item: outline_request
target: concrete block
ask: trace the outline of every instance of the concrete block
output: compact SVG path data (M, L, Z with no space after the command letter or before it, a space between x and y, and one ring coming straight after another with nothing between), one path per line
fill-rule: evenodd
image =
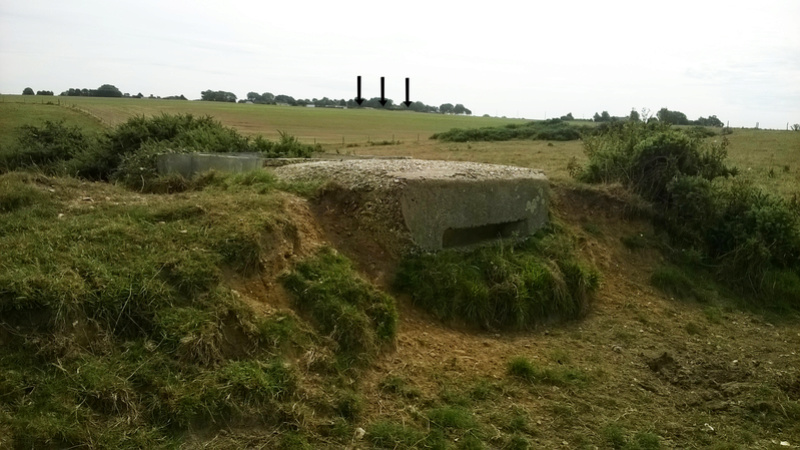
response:
M542 175L537 177L509 179L409 179L400 196L403 217L415 243L422 249L430 250L471 245L494 239L529 236L548 222L548 184L546 178Z
M188 153L180 154L179 153L159 155L157 165L159 173L164 174L177 173L188 179L199 173L214 170L222 172L232 172L236 173L256 170L264 167L264 158L256 154Z

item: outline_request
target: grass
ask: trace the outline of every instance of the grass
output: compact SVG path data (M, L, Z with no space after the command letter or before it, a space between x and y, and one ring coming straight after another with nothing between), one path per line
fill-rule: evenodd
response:
M395 338L398 318L396 308L392 298L376 289L357 275L350 261L329 247L325 247L314 256L300 263L294 271L282 277L283 283L292 294L300 310L309 313L321 334L330 336L337 344L337 350L343 363L347 366L367 362L382 348L392 344Z
M570 239L551 229L546 236L540 236L518 245L498 244L466 252L453 250L429 254L410 255L401 263L396 282L398 289L410 295L415 304L433 313L437 318L447 321L462 321L472 326L487 329L524 329L549 320L578 318L585 310L590 297L599 285L599 274L573 258Z
M8 415L1 419L20 447L71 446L93 441L112 448L124 445L151 447L170 446L182 431L202 423L213 426L244 420L280 426L288 416L282 416L283 404L294 396L297 383L296 369L282 361L275 349L304 339L290 321L255 317L222 282L228 272L245 278L259 272L264 243L274 240L282 231L276 225L286 213L281 210L278 191L259 193L242 189L235 192L211 190L153 202L146 209L129 192L107 185L93 195L93 201L71 204L85 187L77 181L64 181L33 174L11 173L0 175L0 198L3 204L0 237L0 314L2 321L6 345L0 346L0 393ZM236 211L236 220L230 220L230 211Z
M367 435L370 441L376 448L391 449L413 449L420 448L422 443L426 440L426 435L415 428L387 421L379 421L369 426L367 430Z
M682 269L673 265L662 265L655 270L651 276L650 282L655 286L667 293L680 299L693 299L702 302L707 301L707 297L700 289L695 281Z
M624 428L617 424L609 424L602 429L601 433L610 448L617 450L657 450L662 448L659 436L651 432L645 431L641 431L634 433L631 437L626 436Z
M510 360L508 364L508 374L525 381L534 384L541 384L557 386L565 386L585 384L589 380L589 376L582 371L578 369L567 367L556 367L552 368L548 367L543 368L529 359L520 356Z
M98 133L105 130L105 126L99 119L87 115L79 111L61 105L45 103L49 101L56 102L61 99L51 97L43 103L41 98L35 99L23 99L28 101L35 100L35 102L25 103L17 102L23 96L0 96L0 131L0 148L9 148L16 140L14 130L24 125L40 125L48 120L55 122L63 120L89 133Z

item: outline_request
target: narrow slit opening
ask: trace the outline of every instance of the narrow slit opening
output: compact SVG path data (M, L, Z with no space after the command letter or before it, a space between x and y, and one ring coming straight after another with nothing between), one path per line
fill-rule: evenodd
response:
M512 237L515 233L520 234L526 229L527 220L523 220L483 225L473 227L455 228L449 228L444 231L442 239L442 244L443 248L447 248L468 246L488 241Z

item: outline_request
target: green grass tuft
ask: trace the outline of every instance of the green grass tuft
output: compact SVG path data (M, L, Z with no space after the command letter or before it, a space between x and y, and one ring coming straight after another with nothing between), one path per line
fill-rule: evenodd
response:
M355 363L368 361L383 346L393 344L396 333L398 316L393 298L381 292L357 275L350 261L332 249L325 247L314 256L297 265L294 271L282 277L283 284L293 295L296 303L301 310L310 314L321 333L331 336L338 346L340 356Z
M428 418L432 425L440 428L460 430L471 430L477 428L477 423L472 413L468 410L459 406L447 406L433 409L428 412Z
M390 449L411 449L424 448L423 444L426 440L426 436L421 432L411 427L387 421L380 421L370 425L367 429L367 437L371 444L377 448Z
M590 296L599 286L599 275L574 259L570 244L565 237L551 235L541 239L533 238L527 242L515 246L497 245L465 252L448 250L432 254L417 254L408 256L402 261L395 284L399 290L410 294L415 304L430 311L441 320L461 320L471 325L489 329L502 328L523 329L555 318L568 319L578 317L586 310Z
M588 375L577 369L567 367L547 368L543 368L525 357L515 357L510 360L508 366L508 373L513 376L531 383L538 383L557 386L580 385L586 383L589 379Z

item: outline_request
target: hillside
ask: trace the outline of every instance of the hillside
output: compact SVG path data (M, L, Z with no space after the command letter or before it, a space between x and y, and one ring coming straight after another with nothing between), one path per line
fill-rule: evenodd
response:
M285 448L719 448L786 448L800 445L800 319L796 310L779 312L746 304L746 299L726 286L706 279L701 300L666 293L651 284L652 275L670 266L644 204L617 185L586 185L570 180L566 166L572 156L584 161L579 143L518 142L451 144L424 141L426 131L443 125L428 123L420 131L424 142L348 148L357 152L514 164L543 168L551 177L553 229L535 239L568 248L563 250L599 272L601 281L586 313L578 318L541 323L524 330L480 329L456 320L442 321L396 288L392 281L401 261L378 252L343 214L329 214L336 205L322 188L281 184L268 174L211 175L181 193L143 194L116 185L24 172L0 173L0 444L0 448L124 447ZM731 137L731 161L747 164L742 174L789 197L797 191L800 163L798 134L737 129ZM79 111L50 105L0 106L0 123L12 124L50 107L41 116L87 117ZM333 139L331 130L357 130L361 122L334 110L344 122L330 125L328 116L309 116L301 126ZM530 248L500 246L497 252L531 252ZM226 124L236 126L239 111L223 116ZM375 127L388 127L392 120L379 115ZM106 125L90 122L85 127L100 132ZM5 126L0 146L10 143ZM341 304L352 295L361 300Z

